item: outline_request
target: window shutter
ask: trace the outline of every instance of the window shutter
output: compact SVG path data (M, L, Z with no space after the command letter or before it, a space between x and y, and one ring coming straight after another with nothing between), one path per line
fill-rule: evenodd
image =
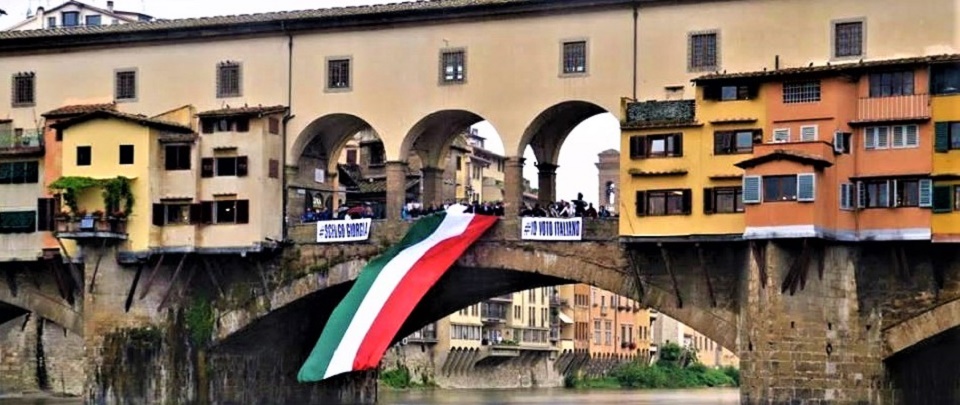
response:
M683 156L683 138L682 134L673 135L674 141L674 148L673 152L674 156L681 157Z
M805 126L801 127L801 142L811 142L816 140L817 138L818 127L815 125L811 126Z
M876 128L865 128L864 131L864 149L869 150L876 149L877 143Z
M242 177L247 176L248 172L248 160L246 156L237 156L237 176Z
M919 145L918 132L918 127L915 125L909 125L904 127L905 129L905 146L910 147L916 147Z
M636 202L635 200L636 208L636 216L646 216L646 200L644 191L636 191Z
M742 181L743 185L743 202L746 204L757 204L762 202L761 195L761 184L762 176L744 176Z
M201 178L209 178L214 176L214 158L202 158L201 167Z
M703 188L703 206L704 214L713 214L715 209L714 204L714 188Z
M25 162L25 183L31 184L38 183L39 179L39 162Z
M866 189L865 184L861 181L857 181L857 208L865 208L867 204L867 200Z
M165 214L165 208L163 204L153 204L152 214L152 221L153 225L158 226L163 226L165 222L164 220Z
M682 196L683 214L686 215L690 215L692 212L692 189L684 189L682 192Z
M934 127L935 149L936 153L947 153L950 147L949 130L949 122L936 122Z
M948 213L952 212L952 199L951 186L946 185L944 186L934 186L932 193L932 207L934 213Z
M249 223L249 200L236 200L236 224L245 224Z
M906 145L905 136L905 126L893 126L892 129L893 134L893 138L892 147L903 147Z
M880 188L879 196L878 200L879 206L884 207L891 207L890 200L890 183L892 183L888 180L882 184Z
M932 189L933 189L932 180L928 179L920 179L919 182L919 188L918 186L919 194L919 206L922 207L929 208L933 206L933 202Z
M790 130L787 128L783 128L779 129L775 129L773 132L773 137L772 141L776 143L782 143L790 141Z
M205 202L201 202L201 223L206 224L213 224L213 202L207 201L203 201Z
M630 153L632 159L642 159L646 157L645 148L645 136L632 136L630 139Z
M876 149L885 149L889 148L889 127L879 127L875 129L876 145Z
M191 224L197 224L201 222L202 214L202 204L191 204L189 210L189 219Z
M797 200L803 202L810 202L815 201L815 191L816 179L815 174L811 173L797 174Z
M704 99L709 100L721 100L721 95L722 87L718 85L709 85L704 87L704 91L703 95Z
M849 209L848 204L847 206L849 189L847 184L840 184L839 201L839 205L840 209Z
M38 198L37 213L37 231L51 231L55 230L54 219L54 199L50 198Z

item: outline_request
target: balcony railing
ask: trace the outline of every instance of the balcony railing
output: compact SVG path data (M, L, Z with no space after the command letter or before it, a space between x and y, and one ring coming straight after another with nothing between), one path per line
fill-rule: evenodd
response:
M60 217L56 218L56 235L61 238L78 240L85 239L108 239L123 240L127 239L126 226L126 219L97 218L90 216L83 217Z
M488 323L505 323L507 319L507 312L505 308L497 309L495 308L483 307L481 311L481 317L483 322Z
M504 294L506 295L497 296L489 299L489 301L500 302L512 302L513 298L513 294Z
M649 125L675 123L692 122L695 120L695 100L674 100L670 101L659 101L631 102L626 105L626 125Z
M910 95L883 97L869 97L859 99L858 104L857 117L856 121L862 123L917 119L930 119L931 113L930 98L928 94L915 94Z
M437 343L437 333L435 328L435 324L431 324L424 328L412 334L407 338L408 342Z
M43 140L42 131L33 129L19 131L9 130L0 130L0 155L15 155L39 153L43 153Z

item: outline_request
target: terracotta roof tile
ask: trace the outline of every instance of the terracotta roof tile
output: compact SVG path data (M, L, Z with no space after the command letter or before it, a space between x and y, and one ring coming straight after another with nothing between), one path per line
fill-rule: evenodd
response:
M42 114L43 117L48 118L65 118L67 117L81 115L96 111L105 110L116 111L116 103L105 103L103 104L85 104L69 105L60 107Z
M190 134L194 133L193 128L176 123L148 117L144 115L137 115L119 112L114 110L96 110L91 112L53 124L54 128L61 129L93 119L102 118L116 118L136 123L153 128L179 133Z
M752 168L770 162L780 160L788 160L812 166L819 169L833 166L833 163L819 156L812 155L792 150L782 149L776 149L770 153L745 160L735 164L735 166L745 169Z
M196 114L199 117L221 117L244 116L260 116L284 112L288 109L280 104L275 106L259 106L229 107L220 109L201 112Z
M766 70L749 72L729 73L715 73L701 76L692 80L694 82L704 82L737 79L771 79L807 75L855 72L875 68L884 67L918 65L933 63L960 61L960 54L942 54L928 56L866 61L861 60L857 62L801 67L787 68L776 70Z

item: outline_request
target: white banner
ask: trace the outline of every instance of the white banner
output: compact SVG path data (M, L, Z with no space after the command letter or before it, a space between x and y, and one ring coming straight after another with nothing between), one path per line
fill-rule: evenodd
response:
M567 241L578 241L582 239L582 218L557 218L535 217L523 217L522 222L521 240Z
M368 218L363 219L324 221L317 222L317 243L328 243L358 241L368 240L370 233L370 229L372 220Z

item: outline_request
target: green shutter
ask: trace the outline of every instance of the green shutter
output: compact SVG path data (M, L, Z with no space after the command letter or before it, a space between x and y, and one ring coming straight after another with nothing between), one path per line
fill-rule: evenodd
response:
M940 186L934 186L932 199L933 211L935 213L948 213L952 212L952 199L951 186L947 185Z
M949 127L949 122L935 122L935 151L938 153L946 153L950 150Z

